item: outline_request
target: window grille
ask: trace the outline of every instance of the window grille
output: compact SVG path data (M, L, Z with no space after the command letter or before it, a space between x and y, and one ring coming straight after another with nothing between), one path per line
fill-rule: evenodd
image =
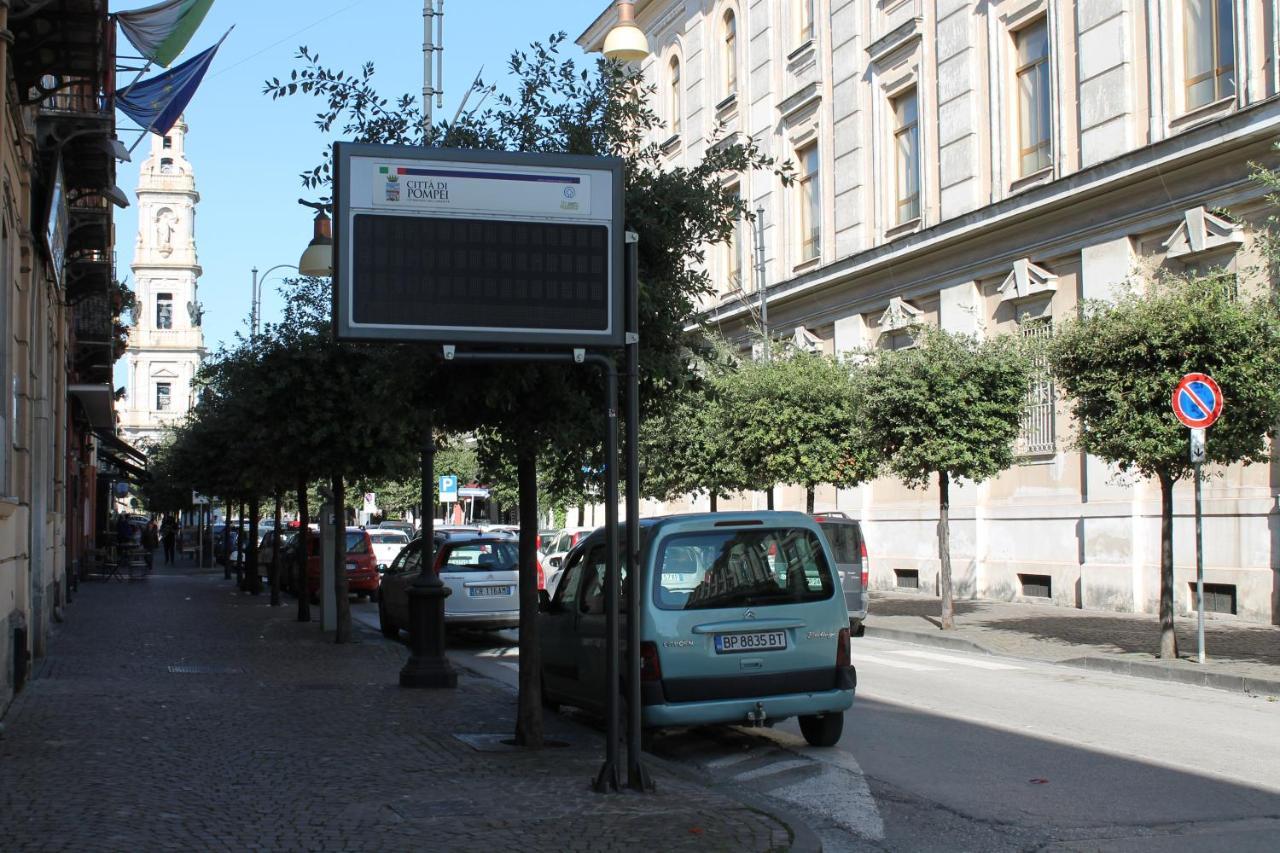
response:
M1032 375L1028 384L1018 443L1020 453L1030 455L1052 454L1056 451L1055 432L1055 393L1047 358L1043 352L1036 352L1033 357ZM1029 342L1043 342L1052 336L1052 321L1039 319L1023 322L1020 334Z

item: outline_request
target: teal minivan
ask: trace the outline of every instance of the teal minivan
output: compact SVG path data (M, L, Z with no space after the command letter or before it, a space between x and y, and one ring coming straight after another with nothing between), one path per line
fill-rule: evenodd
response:
M844 710L852 705L857 676L850 659L850 630L840 579L827 540L813 519L798 512L730 512L673 516L642 521L640 580L642 723L646 729L707 724L769 725L796 716L806 741L815 746L832 746L841 738ZM567 704L600 712L605 708L605 531L601 528L582 540L565 558L563 574L553 596L542 598L538 620L543 697L549 705ZM622 640L627 638L624 592Z

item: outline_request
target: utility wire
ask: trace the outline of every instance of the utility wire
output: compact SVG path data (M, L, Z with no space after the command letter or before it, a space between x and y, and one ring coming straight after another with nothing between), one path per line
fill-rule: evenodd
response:
M216 77L249 61L317 26L322 23L368 1L366 0L355 0L355 1L329 14L322 17L251 54L229 65L223 67L208 76Z

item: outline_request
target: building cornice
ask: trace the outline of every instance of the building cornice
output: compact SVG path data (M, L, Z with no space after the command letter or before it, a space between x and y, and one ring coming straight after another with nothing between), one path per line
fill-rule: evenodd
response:
M1088 201L1091 197L1113 192L1168 170L1187 166L1206 156L1272 139L1280 132L1280 96L1274 96L1224 118L1155 143L922 230L854 254L803 275L780 282L768 289L770 305L778 305L863 276L875 275L897 265L905 264L963 241L979 239L987 233ZM740 304L725 304L705 312L701 320L711 324L730 322L746 315L747 308Z

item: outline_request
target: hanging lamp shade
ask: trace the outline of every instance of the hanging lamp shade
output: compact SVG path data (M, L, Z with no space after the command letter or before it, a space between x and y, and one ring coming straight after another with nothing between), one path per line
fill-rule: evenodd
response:
M650 52L646 36L636 24L634 16L634 3L630 0L618 0L618 21L606 36L602 52L607 58L621 62L639 61L648 56Z

